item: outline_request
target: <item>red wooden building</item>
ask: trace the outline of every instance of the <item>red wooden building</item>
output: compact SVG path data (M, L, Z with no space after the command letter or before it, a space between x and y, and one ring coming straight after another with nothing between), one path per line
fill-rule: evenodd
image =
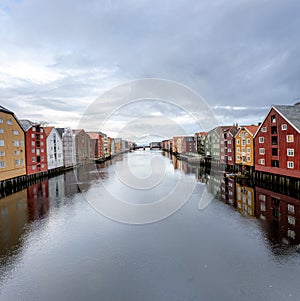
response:
M104 157L103 140L103 138L99 133L95 132L87 132L91 139L91 146L93 153L95 159L100 159Z
M282 175L296 178L300 178L300 103L293 105L284 105L272 106L264 120L255 134L255 169L258 171Z
M47 157L47 151L46 140L47 138L43 127L39 124L34 123L28 120L19 120L25 132L26 157L26 171L27 175L43 172L48 170Z

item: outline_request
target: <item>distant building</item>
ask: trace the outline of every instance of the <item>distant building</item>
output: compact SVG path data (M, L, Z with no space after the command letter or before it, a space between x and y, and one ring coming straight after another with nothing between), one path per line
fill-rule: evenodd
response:
M77 164L81 164L88 163L92 157L93 152L91 150L91 139L89 135L82 129L76 129L78 130L73 130L73 133L75 136L76 156L76 160Z
M76 165L76 151L75 140L75 136L73 133L71 128L56 128L62 139L63 145L63 158L64 166L67 168L72 167Z
M46 134L47 140L47 154L48 170L54 169L56 168L63 167L64 164L63 159L63 144L62 139L55 127L45 127L44 129Z
M182 147L182 152L185 153L195 153L196 151L196 144L194 138L194 136L184 136L182 142L183 142Z
M115 139L114 138L110 138L111 152L111 156L114 156L116 153L115 143Z
M92 157L95 159L100 159L104 158L103 141L103 137L97 132L87 132L91 140L91 147Z
M293 105L279 105L271 107L268 113L255 135L255 169L258 171L265 172L298 178L300 178L300 102Z
M35 123L28 120L19 120L25 132L26 150L26 172L28 175L46 171L48 170L47 155L47 137L43 127L41 124Z
M25 150L25 134L23 129L19 121L12 111L10 111L2 106L0 106L0 181L16 177L26 175Z
M115 146L115 153L118 154L122 153L122 139L120 138L114 138Z

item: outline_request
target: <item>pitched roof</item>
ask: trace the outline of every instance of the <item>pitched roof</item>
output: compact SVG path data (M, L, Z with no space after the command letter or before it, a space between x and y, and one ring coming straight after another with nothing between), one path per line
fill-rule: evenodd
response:
M259 127L257 124L257 126L253 125L249 126L244 126L244 128L246 128L252 135L253 136L256 132Z
M29 120L19 120L21 125L25 132L29 130L33 125L34 123Z
M13 112L0 105L0 111L10 114L15 114Z
M95 140L99 139L99 134L96 132L87 132L87 133L90 137L91 139Z
M229 129L229 133L234 137L236 134L238 130L238 127L237 126L233 126Z
M47 138L49 136L54 127L52 126L48 127L44 127L44 131L45 131Z
M297 128L298 131L300 131L300 102L299 102L294 105L279 105L273 106L276 110L296 128Z
M56 128L57 131L61 138L62 138L62 136L65 130L65 128Z

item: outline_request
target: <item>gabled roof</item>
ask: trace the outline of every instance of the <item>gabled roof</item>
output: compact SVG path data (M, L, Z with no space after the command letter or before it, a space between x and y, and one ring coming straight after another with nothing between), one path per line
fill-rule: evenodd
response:
M19 120L21 125L25 132L29 130L34 124L34 123L29 120Z
M0 111L10 114L15 114L13 112L0 105Z
M87 132L87 133L90 137L92 140L96 140L99 139L99 134L96 132Z
M65 130L65 128L56 128L57 131L61 138L62 138L63 134Z
M72 131L74 135L78 135L82 130L83 132L83 129L74 129L76 130L73 129Z
M272 109L274 109L279 114L289 123L300 133L300 102L299 102L294 105L272 105L263 121L257 130L254 136L255 138L256 136L263 125L265 121L268 117Z
M256 125L258 126L252 125L248 126L240 126L237 131L235 135L236 136L237 136L239 132L243 129L245 129L248 133L252 135L252 137L254 137L259 127L260 126Z
M49 136L51 132L54 128L55 127L51 126L49 127L44 127L44 131L45 131L47 138Z
M228 130L230 131L228 131L230 135L234 137L236 134L238 130L238 127L237 126L233 126Z
M273 106L275 110L277 110L282 116L284 118L292 125L296 128L299 133L300 131L300 102L293 105L279 105Z

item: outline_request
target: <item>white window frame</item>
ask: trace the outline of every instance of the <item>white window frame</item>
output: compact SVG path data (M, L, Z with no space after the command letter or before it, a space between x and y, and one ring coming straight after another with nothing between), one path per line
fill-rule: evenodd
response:
M259 137L259 143L264 143L264 137Z
M286 135L286 142L290 143L294 142L294 135L292 134L290 135Z
M284 130L282 131L287 130L287 124L282 124L281 126L281 130Z
M294 162L292 161L287 161L287 168L292 169L294 169Z
M287 151L287 156L290 157L294 157L294 149L292 148L288 148Z
M259 148L259 153L260 155L264 155L265 153L265 148Z

